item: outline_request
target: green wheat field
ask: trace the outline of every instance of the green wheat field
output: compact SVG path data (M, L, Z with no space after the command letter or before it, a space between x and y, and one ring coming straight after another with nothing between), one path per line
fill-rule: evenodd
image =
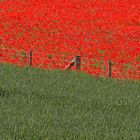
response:
M0 64L0 140L140 140L140 83L137 81L122 81L118 79L114 79L94 78L93 76L80 72L72 71L50 70L44 70L26 67L22 68L10 65L11 64Z

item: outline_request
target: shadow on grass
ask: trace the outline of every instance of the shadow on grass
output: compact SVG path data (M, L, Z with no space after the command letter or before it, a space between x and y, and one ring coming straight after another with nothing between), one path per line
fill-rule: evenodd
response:
M0 97L9 97L10 93L9 91L1 87L0 88Z

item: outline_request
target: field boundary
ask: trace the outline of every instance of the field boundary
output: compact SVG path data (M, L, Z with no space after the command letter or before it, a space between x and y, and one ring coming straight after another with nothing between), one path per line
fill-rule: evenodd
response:
M112 78L131 79L140 79L140 63L136 62L131 63L131 64L126 61L114 61L110 59L92 58L93 59L84 57L86 56L76 55L60 55L51 53L35 52L31 50L27 51L22 51L24 50L13 52L9 52L5 50L5 52L0 52L0 63L8 62L9 63L15 64L19 66L42 67L40 68L49 69L59 69L68 70L72 69L72 70L76 68L76 70L86 71L98 77Z

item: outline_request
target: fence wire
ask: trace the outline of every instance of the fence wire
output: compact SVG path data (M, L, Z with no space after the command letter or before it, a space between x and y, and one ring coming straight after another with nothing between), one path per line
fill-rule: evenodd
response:
M1 51L0 54L0 63L8 62L19 66L27 66L31 65L33 67L38 67L46 69L64 69L71 61L75 56L70 54L71 55L65 54L54 54L48 53L46 54L42 52L32 52L32 62L30 62L31 60L30 51L17 51L13 52L9 50L5 50L7 51ZM126 63L119 61L114 61L110 60L111 62L111 75L113 78L130 79L140 79L140 63L136 63L134 62L130 64L131 63ZM109 69L108 60L106 60L98 58L87 58L83 55L82 57L81 55L81 71L85 71L94 75L95 76L100 77L98 76L107 77L109 76L108 70L109 72ZM73 70L75 69L75 65L72 69Z

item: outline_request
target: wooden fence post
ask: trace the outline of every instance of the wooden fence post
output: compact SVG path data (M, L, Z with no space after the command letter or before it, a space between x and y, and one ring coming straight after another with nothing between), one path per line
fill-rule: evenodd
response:
M32 64L32 50L30 50L29 55L29 65L31 68Z
M81 60L80 56L76 55L78 56L75 56L73 60L63 69L65 70L69 70L70 69L75 65L77 70L80 70L81 64Z
M110 59L108 62L108 77L111 78L112 78L112 64Z
M81 60L80 56L76 55L78 56L75 56L75 61L76 69L79 70L80 70L81 66Z

